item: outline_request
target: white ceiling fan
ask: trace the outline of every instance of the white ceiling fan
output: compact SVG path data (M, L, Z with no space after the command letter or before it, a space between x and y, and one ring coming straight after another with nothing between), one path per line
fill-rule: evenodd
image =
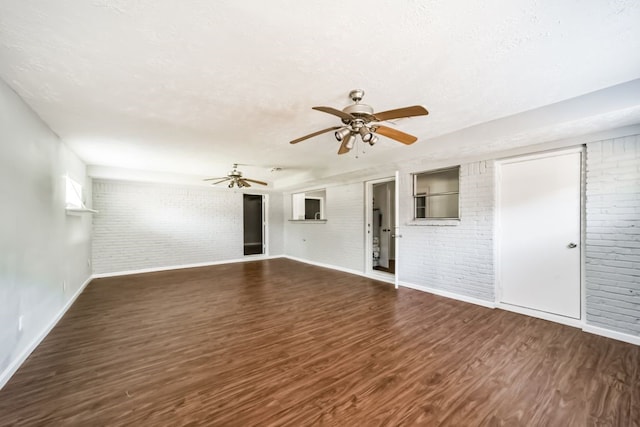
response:
M238 164L233 164L233 169L228 173L226 177L210 178L204 179L204 181L217 181L210 184L215 185L225 182L229 181L228 186L229 188L233 188L235 186L239 188L247 187L251 187L250 183L252 183L267 186L268 184L262 181L246 178L243 177L242 172L237 169Z

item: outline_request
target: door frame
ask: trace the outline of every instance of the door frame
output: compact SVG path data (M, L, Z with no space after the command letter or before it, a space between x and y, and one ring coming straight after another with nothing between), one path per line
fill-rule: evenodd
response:
M246 192L241 193L244 194L257 196L261 196L262 200L262 221L263 225L262 228L263 254L243 255L244 258L259 257L269 257L269 242L268 235L269 237L268 226L268 217L267 213L269 212L268 207L268 194ZM244 239L244 233L243 236Z
M365 181L365 221L364 225L365 245L364 255L365 259L365 276L378 280L393 284L397 287L398 281L398 238L394 238L395 250L395 256L396 264L395 274L393 274L373 269L372 253L373 241L372 225L373 221L373 185L390 182L395 182L396 189L394 199L394 204L396 223L391 227L397 231L398 217L398 201L399 197L397 189L398 189L397 171L395 176L389 176L382 178Z
M583 327L586 323L585 261L586 253L586 164L585 145L575 147L556 149L504 158L495 161L495 208L493 237L494 241L494 301L497 308L522 314L575 327ZM579 218L580 240L580 264L579 268L580 280L580 318L576 319L532 309L501 303L502 286L500 282L501 254L500 242L501 232L500 207L501 187L501 169L502 165L557 156L571 153L580 153L580 211Z

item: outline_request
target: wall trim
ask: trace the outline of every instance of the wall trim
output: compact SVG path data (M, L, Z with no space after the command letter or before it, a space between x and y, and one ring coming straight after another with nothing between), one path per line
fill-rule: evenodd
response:
M392 273L385 274L372 269L370 273L366 274L361 273L362 276L375 280L391 284L395 286L395 275L390 274Z
M247 256L243 258L207 262L157 267L147 268L143 269L129 270L105 273L98 273L93 275L93 278L104 278L146 273L183 269L202 267L225 264L271 259L283 257L283 255L270 256L266 255L257 255L255 256Z
M637 336L587 324L579 319L573 319L538 311L500 303L493 303L483 300L433 288L400 281L399 285L405 287L465 302L483 306L489 308L495 308L513 312L531 317L537 318L578 328L585 332L628 343L640 346L640 336Z
M374 273L370 274L367 274L361 271L342 267L324 263L317 262L306 259L291 256L287 255L283 255L282 257L295 261L304 263L320 267L327 268L343 272L360 276L365 278L382 282L393 285L396 283L392 277L383 277L382 275L378 275Z
M426 286L422 285L413 284L408 282L400 281L399 286L405 287L449 298L493 309L497 307L494 302L488 301L473 297L463 295L447 291Z
M342 267L324 263L317 262L306 259L296 257L287 255L283 255L282 257L295 261L304 263L320 267L327 268L347 273L357 275L364 277L371 278L371 277L366 276L363 272L356 270Z
M93 275L90 275L59 311L58 313L27 346L0 375L0 390L3 388L31 354L48 335L57 324L90 282L94 279Z
M582 329L584 332L602 336L604 337L613 339L640 346L640 336L636 336L629 334L616 331L588 324L583 324Z
M586 324L579 319L573 319L533 310L484 300L426 286L400 281L398 286L400 286L477 305L492 309L496 308L540 319L554 322L581 329L585 332L637 345L640 345L640 337L604 328ZM393 281L387 281L382 278L365 274L365 273L355 270L286 255L282 255L281 257L304 263L357 275L368 278L393 284Z
M565 325L578 328L582 328L584 324L580 319L576 319L536 310L509 304L497 302L496 307L504 310L513 312L524 315Z

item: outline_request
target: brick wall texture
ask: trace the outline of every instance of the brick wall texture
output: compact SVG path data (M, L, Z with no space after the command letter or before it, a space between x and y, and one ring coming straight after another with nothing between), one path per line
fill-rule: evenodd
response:
M139 183L102 180L95 179L93 185L93 208L100 212L93 216L93 261L94 273L106 273L211 262L243 258L243 246L242 193L226 189L212 189L201 187Z
M401 191L400 202L405 211L404 219L409 225L401 225L400 255L398 261L400 281L494 302L495 275L494 268L494 240L493 233L495 210L495 172L494 163L489 160L460 165L460 221L431 221L429 225L410 225L410 218L413 201L410 191L410 184L405 185L405 191ZM400 176L411 176L407 171Z
M640 135L616 139L587 143L586 200L586 318L588 324L640 336Z
M95 273L122 271L242 258L242 193L193 187L95 180L93 190L93 207L101 212L93 218L93 260ZM586 319L588 324L640 336L640 135L617 139L588 143L586 161L586 251L585 255ZM412 170L400 170L401 240L397 268L400 281L493 302L495 298L495 253L494 230L496 195L495 168L493 161L481 161L460 165L460 221L435 222L428 226L411 223L412 199L409 180ZM291 194L270 194L269 205L270 253L282 254L357 271L364 271L365 242L364 211L364 183L351 183L326 186L326 223L299 223L290 221Z

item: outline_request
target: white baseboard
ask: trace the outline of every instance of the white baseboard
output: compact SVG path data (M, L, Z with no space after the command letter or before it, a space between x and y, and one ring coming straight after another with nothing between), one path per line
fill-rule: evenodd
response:
M327 268L347 273L356 275L370 279L388 283L395 284L394 276L387 277L381 274L367 274L361 271L342 267L324 263L317 262L306 259L291 256L287 255L282 255L281 258L286 258L291 260L308 264L320 267Z
M520 314L527 315L527 316L562 324L573 327L582 328L584 324L581 319L575 319L550 313L540 311L518 306L496 302L496 307L504 310L514 312Z
M244 258L198 263L178 265L148 268L105 273L97 273L93 275L93 278L103 278L137 274L154 272L201 267L225 264L262 260L280 258L284 255L271 256L263 255L257 255L255 256L248 256Z
M594 334L621 341L640 346L640 336L636 336L600 327L587 324L583 324L582 330L585 332Z
M283 255L282 257L292 260L320 267L332 269L334 270L366 277L368 277L360 271L342 267L313 261L306 259L291 256L287 255Z
M386 274L377 270L372 270L374 271L370 274L361 274L365 277L379 281L385 282L390 284L395 285L395 275L390 273Z
M324 263L317 262L306 259L285 255L283 255L282 258L286 258L291 260L334 270L356 275L370 279L378 281L385 282L391 284L395 284L395 281L392 275L388 277L382 274L367 274L361 271L342 267Z
M640 345L640 336L637 336L587 324L579 319L573 319L547 313L505 304L489 302L471 297L465 296L420 285L417 285L405 282L400 282L400 286L406 287L462 301L479 305L490 308L496 308L550 321L582 329L582 331L625 342L636 345Z
M91 281L94 277L90 275L74 294L65 304L54 318L49 323L29 344L0 375L0 390L5 386L10 379L20 367L56 325Z
M399 284L400 286L409 288L445 297L461 301L478 305L492 309L496 307L495 303L488 301L472 297L454 293L447 291L433 288L421 285L414 284L407 282L400 281Z

